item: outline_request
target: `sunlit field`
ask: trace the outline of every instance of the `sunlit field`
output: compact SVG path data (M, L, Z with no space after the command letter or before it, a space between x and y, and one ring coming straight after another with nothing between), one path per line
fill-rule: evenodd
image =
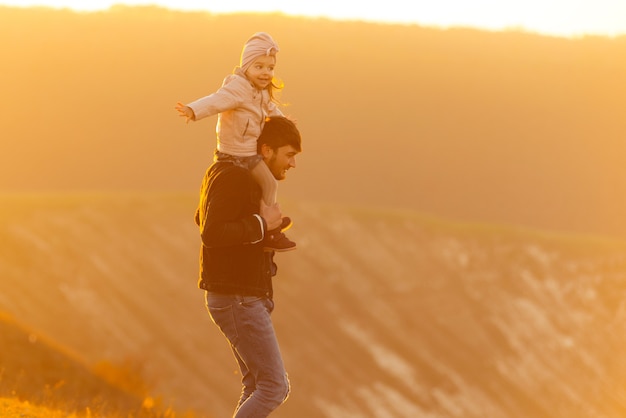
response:
M626 319L622 296L626 285L626 244L618 241L490 225L456 223L411 212L285 202L297 223L289 232L301 247L295 252L278 256L279 274L275 281L277 306L274 318L294 390L288 402L274 414L278 417L377 417L381 410L391 417L430 415L444 418L455 411L467 417L577 417L580 410L606 417L621 417L625 407L619 384L626 376L626 364L615 354L624 343L618 326ZM79 414L102 412L106 416L179 416L212 417L228 415L239 391L236 366L221 335L210 322L195 284L197 237L191 218L195 195L112 195L4 199L0 224L5 248L0 268L5 290L0 298L5 316L2 325L0 394L13 410L47 408Z
M295 221L289 233L299 250L278 255L273 318L293 388L290 398L271 418L589 418L623 418L626 413L626 363L623 359L626 280L626 163L623 151L626 99L626 37L561 38L514 30L499 32L298 18L277 14L216 15L120 6L98 13L0 7L0 47L10 58L1 64L0 243L0 417L211 418L231 416L240 391L237 367L227 344L206 313L202 292L197 288L199 236L193 220L200 181L213 156L215 118L184 125L173 107L214 91L238 61L242 42L256 30L268 30L281 44L276 73L286 86L280 94L284 112L296 119L303 136L303 152L279 189L280 208Z

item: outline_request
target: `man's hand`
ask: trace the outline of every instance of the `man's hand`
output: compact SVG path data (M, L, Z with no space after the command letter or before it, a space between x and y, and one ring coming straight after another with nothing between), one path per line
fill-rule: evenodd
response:
M180 102L178 102L175 107L175 109L179 112L179 116L186 118L186 122L187 124L190 120L195 121L195 115L192 109L189 107L185 105Z
M269 206L265 204L265 202L261 200L260 209L260 216L265 220L268 230L273 230L280 227L282 222L282 214L279 206L277 203L273 205Z

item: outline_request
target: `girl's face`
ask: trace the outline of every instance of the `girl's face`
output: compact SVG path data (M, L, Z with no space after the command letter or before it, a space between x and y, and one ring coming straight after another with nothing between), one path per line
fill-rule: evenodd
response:
M254 61L247 70L245 74L257 89L262 90L267 88L271 84L274 77L274 69L276 61L276 56L261 56Z

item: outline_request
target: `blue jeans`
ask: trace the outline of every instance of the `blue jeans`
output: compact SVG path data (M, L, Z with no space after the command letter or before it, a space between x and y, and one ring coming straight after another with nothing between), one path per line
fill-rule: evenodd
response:
M274 307L273 301L266 297L228 295L206 292L206 304L211 318L228 340L242 375L242 393L232 418L265 418L286 400L289 394L290 387L270 315Z

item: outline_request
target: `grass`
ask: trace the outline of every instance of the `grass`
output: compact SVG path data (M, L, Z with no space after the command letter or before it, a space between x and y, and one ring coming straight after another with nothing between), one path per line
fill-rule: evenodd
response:
M66 411L55 410L42 406L35 405L27 401L21 401L15 398L0 398L0 418L28 417L29 418L68 418L66 417L77 416L73 414L68 415Z
M418 212L414 210L371 206L367 207L357 206L350 206L345 204L300 202L301 206L314 206L317 213L322 214L326 218L331 219L336 213L348 214L356 221L370 224L382 221L390 225L402 225L412 221L423 230L429 230L439 234L449 234L456 237L460 237L489 240L501 236L507 240L536 241L556 245L565 250L574 253L597 251L603 253L616 251L622 253L626 247L626 240L614 237L541 229L526 226L506 224L454 220L426 213Z
M169 409L162 411L157 411L148 405L140 410L126 413L103 413L96 408L87 407L81 411L72 411L56 407L56 408L35 404L28 401L15 398L4 397L0 397L0 418L94 418L98 417L115 418L184 418L194 418L193 414L188 413L184 415L180 415Z
M74 353L38 335L7 315L0 313L0 417L51 418L62 417L153 418L192 418L196 415L191 412L181 414L162 404L161 400L150 395L147 386L132 363L116 365L103 361L95 367L89 367Z

